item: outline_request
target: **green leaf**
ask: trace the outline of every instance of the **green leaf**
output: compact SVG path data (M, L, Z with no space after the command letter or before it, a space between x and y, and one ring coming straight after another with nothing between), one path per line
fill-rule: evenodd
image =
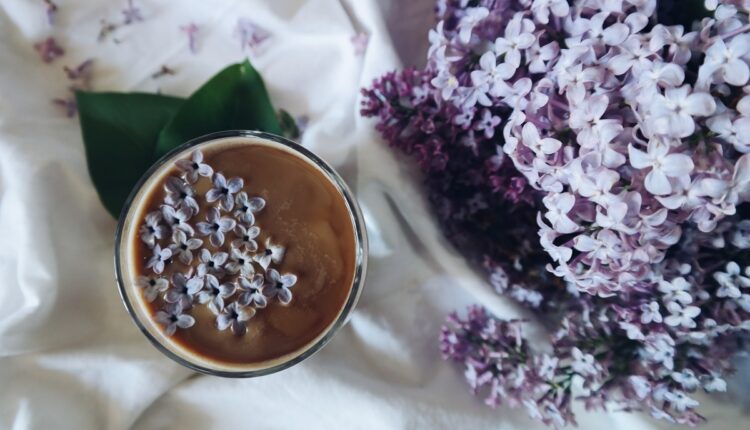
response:
M301 134L295 118L288 112L286 110L280 109L278 112L278 117L280 124L281 129L284 137L291 139L297 139Z
M281 135L282 130L261 77L247 60L242 63L229 66L212 78L192 95L188 99L162 131L159 137L156 149L156 157L161 156L188 140L210 133L219 131L244 129L265 131Z
M184 102L184 99L154 94L134 93L101 93L77 92L76 96L88 167L90 176L102 202L108 211L117 219L127 197L136 183L155 160L154 153L160 131Z

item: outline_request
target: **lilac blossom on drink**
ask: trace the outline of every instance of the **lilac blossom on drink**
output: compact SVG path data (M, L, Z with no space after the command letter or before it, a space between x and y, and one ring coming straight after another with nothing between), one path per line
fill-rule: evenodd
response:
M198 231L198 234L204 237L208 235L212 246L219 247L223 245L225 238L225 233L232 231L237 224L235 220L229 217L221 217L218 207L211 207L206 215L207 222L199 222L196 227Z
M230 254L229 259L225 266L227 272L234 274L239 274L242 276L251 276L255 273L255 269L253 265L253 259L250 254L238 248L232 248L229 254Z
M207 274L203 277L204 281L204 285L202 290L198 292L197 298L199 303L203 304L207 304L209 309L216 315L218 315L224 307L224 299L233 295L236 288L232 283L224 283L220 284L216 276L211 274Z
M184 313L184 308L179 303L167 304L164 308L156 312L155 317L156 321L163 325L164 325L165 334L172 337L178 328L185 329L192 327L195 323L195 318L192 316Z
M234 197L242 188L244 184L243 178L234 177L227 180L222 173L216 172L212 178L213 186L206 194L206 200L209 202L219 201L220 207L226 211L231 211L235 206Z
M264 308L267 304L267 300L265 296L262 292L262 288L265 283L264 275L256 274L251 277L243 277L238 278L238 283L239 293L238 302L244 306L253 306L256 308Z
M180 178L171 176L167 178L165 185L166 194L165 203L175 208L190 210L194 216L199 212L199 206L195 194L195 190L187 183Z
M234 248L241 249L243 248L250 252L254 252L258 250L258 245L255 239L260 235L260 228L256 226L245 227L242 223L237 223L234 232L237 238L232 241L231 246Z
M192 273L184 274L180 272L174 272L171 277L171 285L165 294L164 298L167 303L180 304L181 306L186 308L192 305L194 297L204 286L204 279L201 277L196 277L192 276Z
M169 262L172 256L172 251L168 248L162 248L158 243L154 245L152 251L153 255L149 259L147 262L146 267L152 269L154 273L161 274L164 270L166 263Z
M260 211L265 207L266 203L264 199L260 197L248 197L247 193L243 191L238 193L235 198L236 208L234 214L238 219L240 221L250 225L255 224L255 213Z
M199 239L190 237L182 230L174 230L172 234L172 242L169 246L173 256L177 256L177 260L186 265L190 265L193 260L193 251L200 249L203 245L203 241Z
M197 267L197 273L200 278L208 274L212 274L220 278L224 276L226 272L225 267L224 268L229 256L226 252L218 251L212 254L209 250L202 248L199 257L200 263Z
M273 243L271 238L267 237L264 245L264 249L255 254L253 258L264 270L268 269L271 263L279 264L283 260L286 250L283 246Z
M202 151L198 150L194 150L191 154L190 159L181 159L176 161L176 166L182 171L184 176L189 183L194 183L201 177L210 177L214 174L212 167L206 163L204 163L204 157Z
M145 217L144 223L139 230L139 234L141 239L149 248L153 248L157 241L168 237L168 228L162 223L163 221L162 213L158 211L148 213Z
M176 208L168 204L163 204L161 208L162 217L164 221L172 230L182 230L187 234L192 236L194 233L194 229L188 222L193 215L193 211L189 208L184 207Z
M268 269L266 272L266 283L262 290L263 295L268 298L278 297L279 301L283 304L289 304L292 298L292 293L290 289L297 283L297 276L293 274L281 274L275 269Z
M251 307L246 307L241 305L235 301L226 306L217 317L216 321L218 329L223 331L230 327L234 335L244 335L247 330L247 323L256 313L255 309Z
M163 277L157 276L140 276L136 278L136 286L144 291L144 296L148 302L153 302L159 294L165 292L169 287L169 281Z

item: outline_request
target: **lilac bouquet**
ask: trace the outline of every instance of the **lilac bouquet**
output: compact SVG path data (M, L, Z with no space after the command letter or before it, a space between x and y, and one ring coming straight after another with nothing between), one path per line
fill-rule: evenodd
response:
M438 23L429 34L428 66L385 75L364 91L362 115L378 118L377 128L391 145L414 157L423 172L429 199L448 238L473 262L483 268L496 291L536 310L552 334L549 345L530 345L523 335L523 321L498 319L479 306L470 308L465 316L451 315L439 338L443 357L463 363L468 384L492 406L524 407L530 416L556 428L576 423L571 404L576 398L588 408L644 411L659 419L693 426L703 420L693 393L725 391L732 357L746 348L750 339L750 121L750 0L441 0L436 7Z

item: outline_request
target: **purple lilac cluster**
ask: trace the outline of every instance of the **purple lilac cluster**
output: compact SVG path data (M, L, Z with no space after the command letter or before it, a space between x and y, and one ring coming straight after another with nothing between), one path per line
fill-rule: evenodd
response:
M145 300L161 305L154 317L168 336L174 335L177 329L189 329L197 322L191 312L197 305L205 305L215 316L214 326L219 330L229 329L238 336L246 334L251 320L259 310L276 300L284 306L292 301L292 288L297 284L297 276L290 273L280 273L276 268L283 260L286 249L266 236L262 250L257 241L262 231L256 224L256 214L265 208L266 202L262 197L249 196L245 189L245 181L239 177L228 178L205 162L201 150L194 150L189 158L178 159L175 164L181 175L168 177L164 184L165 197L162 206L144 216L138 235L151 254L144 265L146 273L136 279L136 286L141 290ZM203 195L197 195L195 186L210 181L213 186Z
M750 195L750 1L687 0L442 0L437 5L438 24L431 32L427 68L388 74L364 91L363 115L378 117L378 129L391 145L415 157L426 177L426 188L447 236L468 258L484 267L495 290L541 311L552 334L549 352L533 351L522 337L521 323L501 321L474 307L465 318L451 316L441 336L443 356L465 364L467 379L475 392L483 392L489 405L524 406L531 416L557 428L575 422L570 403L577 397L590 409L641 410L663 420L692 425L703 421L692 394L698 390L724 392L733 354L746 347L750 336L750 222L747 202Z

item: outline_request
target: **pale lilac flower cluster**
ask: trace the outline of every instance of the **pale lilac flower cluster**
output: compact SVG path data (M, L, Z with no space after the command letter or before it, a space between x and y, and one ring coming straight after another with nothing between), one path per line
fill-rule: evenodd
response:
M276 299L284 306L292 301L292 288L297 284L297 275L281 273L271 265L281 265L286 249L266 235L262 250L256 240L261 234L261 229L256 224L255 214L265 208L266 202L262 197L249 197L242 177L227 178L204 161L203 153L196 149L188 157L176 161L175 166L180 175L167 177L164 186L164 200L159 210L146 214L139 230L139 237L151 254L144 267L150 275L139 276L136 283L146 301L156 303L162 307L154 317L164 327L165 333L171 336L179 329L186 329L195 325L195 318L188 313L196 304L204 305L215 315L215 326L220 330L231 329L236 335L245 335L249 321L259 309ZM212 185L204 195L197 194L194 188L202 182Z
M505 323L473 308L465 319L452 316L440 339L445 356L465 364L472 389L485 393L491 406L501 399L512 406L524 406L531 416L557 427L574 422L569 403L579 397L587 407L646 411L656 418L686 424L700 423L694 391L725 391L732 354L746 347L750 334L750 224L747 200L750 195L750 3L739 0L684 2L669 0L439 0L437 26L431 30L427 69L387 75L364 92L363 115L379 117L378 129L394 145L415 156L425 172L430 198L449 237L469 257L487 269L494 289L543 312L555 329L551 355L537 355L521 340L517 322Z

